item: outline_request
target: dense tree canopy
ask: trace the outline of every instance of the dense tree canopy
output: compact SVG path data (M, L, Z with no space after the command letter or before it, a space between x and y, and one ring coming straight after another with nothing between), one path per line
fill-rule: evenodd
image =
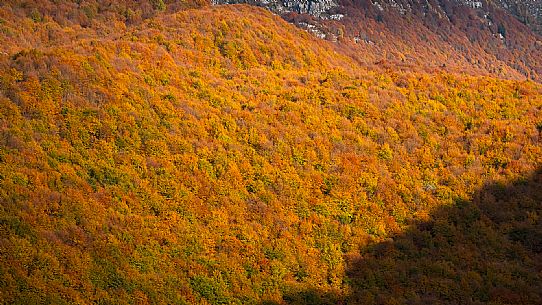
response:
M486 280L495 266L464 272L454 261L438 260L443 251L459 252L458 245L447 245L416 260L421 278L428 270L450 276L419 279L420 291L406 285L375 298L382 291L401 284L382 281L382 270L396 262L400 273L407 249L412 230L416 243L433 242L416 224L429 222L437 240L474 242L478 231L488 232L489 221L465 224L456 209L477 211L473 195L489 182L498 185L528 179L541 163L542 88L538 83L444 73L403 72L367 69L332 47L263 10L242 6L227 6L157 13L132 25L110 22L122 31L110 36L107 28L75 25L42 14L34 21L3 8L0 22L4 43L0 63L0 299L7 303L96 304L248 304L322 301L327 293L339 300L362 300L369 303L400 302L425 291L439 299L464 300L479 292L457 288L477 284L485 295L472 299L502 304L514 303L509 291L528 291L520 300L525 304L540 302L539 248L530 248L506 259L512 263L498 266L504 273L521 279ZM520 229L507 238L507 250L531 242ZM540 208L531 209L524 222L539 230ZM467 246L463 255L468 267L477 259L476 247ZM484 252L497 251L499 244L485 244ZM378 249L397 238L389 253ZM499 217L499 206L491 208L487 217ZM503 239L482 235L496 243Z

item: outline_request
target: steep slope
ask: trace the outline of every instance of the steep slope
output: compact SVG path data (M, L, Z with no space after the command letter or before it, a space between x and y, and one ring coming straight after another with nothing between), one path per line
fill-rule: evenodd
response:
M393 0L371 1L367 0L355 1L288 1L284 2L268 1L219 1L214 4L233 3L248 3L268 8L319 37L338 42L338 47L348 49L350 54L367 63L385 61L415 69L419 67L429 70L444 68L449 71L456 71L497 76L516 79L525 77L540 80L542 69L542 38L508 12L491 2L481 1L465 1L445 0L441 1Z
M493 3L508 11L512 14L522 22L530 27L539 34L542 34L542 1L538 0L498 0Z
M316 38L262 9L239 5L183 10L172 14L166 10L132 24L113 12L98 16L85 29L75 16L63 23L44 12L40 19L19 15L19 9L4 5L2 14L2 43L0 74L0 300L12 304L46 303L57 304L230 304L289 303L294 292L314 290L337 295L340 300L359 291L347 273L347 260L365 255L368 245L386 241L407 231L413 221L429 221L435 208L463 206L482 185L491 181L502 183L524 179L541 164L542 88L538 83L436 73L369 70L341 52L331 43ZM479 269L482 289L493 291L488 300L502 305L509 290L525 291L524 303L536 304L540 299L540 274L531 264L538 254L529 252L507 258L513 264L497 269ZM427 293L445 298L434 290L442 282L430 278ZM470 273L450 279L455 285L469 280ZM525 238L511 236L507 245L521 245ZM465 290L462 299L485 300ZM532 223L540 223L539 211L528 214ZM371 289L386 289L377 280ZM501 280L512 273L520 280ZM488 254L500 244L487 244ZM111 37L108 28L122 30ZM363 265L351 272L365 273ZM311 304L311 297L300 301Z

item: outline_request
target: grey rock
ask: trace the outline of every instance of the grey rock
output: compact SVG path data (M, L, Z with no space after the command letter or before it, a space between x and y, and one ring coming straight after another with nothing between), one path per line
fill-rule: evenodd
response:
M276 0L212 0L212 4L216 5L221 4L227 4L244 3L264 7L278 14L282 14L290 12L293 12L301 14L308 14L318 18L327 19L334 14L330 14L330 10L339 5L333 0L282 0L284 1Z

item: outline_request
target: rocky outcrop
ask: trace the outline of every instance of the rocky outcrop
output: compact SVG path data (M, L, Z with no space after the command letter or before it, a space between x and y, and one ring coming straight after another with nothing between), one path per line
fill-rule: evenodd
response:
M233 4L244 3L264 7L279 15L283 15L289 13L305 14L322 19L333 20L341 20L345 15L335 12L343 6L342 0L211 0L212 4L216 5L221 4ZM473 9L486 11L488 6L494 5L509 12L513 16L537 33L542 35L542 0L451 0L450 2L459 5L463 5ZM443 11L441 7L441 1L417 0L372 0L370 2L374 9L381 11L388 10L394 10L399 12L404 15L419 9L437 11L440 15Z
M333 8L338 6L338 3L333 0L282 0L284 1L276 0L212 0L213 5L222 4L226 4L243 3L265 7L278 14L282 14L292 12L300 14L306 14L323 19L334 18L330 11Z
M496 4L509 12L522 22L530 27L539 34L542 34L542 0L496 0L495 3Z

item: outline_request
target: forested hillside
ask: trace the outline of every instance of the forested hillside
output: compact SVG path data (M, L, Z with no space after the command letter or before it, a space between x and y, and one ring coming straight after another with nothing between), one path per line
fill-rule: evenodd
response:
M6 304L401 304L540 304L542 300L542 234L540 182L542 115L542 86L538 83L438 71L434 73L363 65L328 41L320 40L262 9L241 5L208 7L195 3L161 2L101 2L88 9L73 1L46 2L40 6L13 1L0 6L0 301Z
M293 0L286 1L270 0L210 0L215 4L247 3L268 9L318 37L334 42L337 47L365 65L374 63L413 71L423 71L430 72L441 69L463 73L497 76L501 78L542 80L542 39L535 16L542 14L540 0L530 1L443 0Z

